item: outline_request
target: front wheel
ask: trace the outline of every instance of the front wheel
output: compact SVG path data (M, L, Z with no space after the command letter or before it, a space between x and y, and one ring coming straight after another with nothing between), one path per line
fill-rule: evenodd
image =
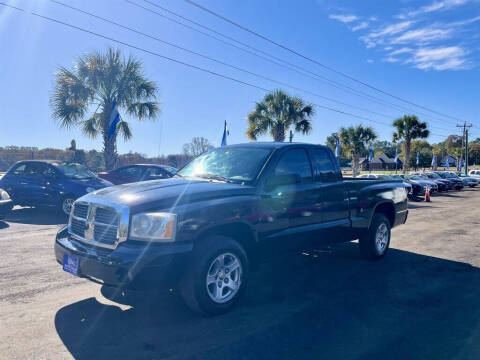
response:
M60 209L65 215L69 216L75 200L74 198L70 196L65 196L61 201L60 205Z
M245 288L248 279L249 265L247 254L241 245L233 239L222 236L212 236L201 242L195 251L193 261L186 273L180 285L180 291L185 302L192 310L209 315L216 315L226 312L232 308L239 299Z
M388 250L390 241L391 231L391 226L389 221L385 215L376 213L373 217L370 227L366 233L360 237L359 242L362 255L367 259L374 260L382 258Z

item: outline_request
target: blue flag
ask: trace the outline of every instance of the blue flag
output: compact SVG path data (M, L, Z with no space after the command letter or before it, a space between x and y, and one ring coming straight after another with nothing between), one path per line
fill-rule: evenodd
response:
M448 155L447 157L446 164L445 165L447 169L450 169L449 159Z
M373 157L374 153L373 155L373 151L374 150L370 149L369 154L369 160L368 158L369 162L372 162L374 155Z
M395 163L398 163L398 148L396 148L395 159Z
M116 100L114 100L112 104L111 114L110 116L109 123L108 138L110 138L115 134L117 125L119 123L120 119Z
M335 156L338 158L340 155L340 140L338 137L336 143Z
M419 163L419 152L417 152L416 160L416 164L418 167Z
M227 145L227 136L229 135L229 131L228 129L226 119L224 123L224 129L221 144L222 147Z
M436 156L437 155L433 154L431 165L433 168L435 166L436 160Z

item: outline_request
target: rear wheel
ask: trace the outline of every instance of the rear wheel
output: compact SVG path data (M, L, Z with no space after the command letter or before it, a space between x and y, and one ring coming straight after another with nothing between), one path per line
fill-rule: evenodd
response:
M385 215L376 212L373 217L370 227L367 232L359 238L360 250L363 256L368 259L374 260L382 258L388 250L390 242L391 230L391 226L389 221Z
M222 236L213 236L204 240L195 251L194 259L190 267L185 274L180 286L180 291L185 302L192 310L209 315L216 315L226 312L232 308L239 299L243 292L247 282L248 277L249 265L247 255L242 246L237 242L230 238Z

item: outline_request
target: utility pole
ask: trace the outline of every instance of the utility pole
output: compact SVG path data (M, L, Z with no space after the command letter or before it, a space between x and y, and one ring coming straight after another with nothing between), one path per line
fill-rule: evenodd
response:
M462 144L462 148L464 144L465 146L465 175L468 175L468 168L469 152L468 139L468 135L469 129L474 125L470 124L467 124L466 120L463 125L458 125L456 126L463 129ZM462 161L462 156L460 156L460 161ZM461 162L459 165L461 170Z

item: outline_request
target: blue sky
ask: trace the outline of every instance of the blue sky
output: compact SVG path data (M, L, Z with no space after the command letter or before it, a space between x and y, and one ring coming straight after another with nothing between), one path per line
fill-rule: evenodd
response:
M230 1L216 0L197 0L201 4L320 62L398 96L435 110L473 123L472 137L480 137L480 114L478 105L480 82L480 0L443 0L425 1L401 0L382 2L370 0L356 1L306 0L301 1L255 0ZM162 113L155 122L130 119L134 136L129 142L119 141L118 152L136 151L150 155L181 152L182 145L195 136L203 136L218 146L221 140L223 121L227 120L230 130L229 143L247 142L245 116L264 95L263 91L188 68L109 41L0 6L0 146L14 145L65 148L74 137L79 148L101 150L101 141L88 139L77 129L59 129L52 118L49 100L54 82L54 74L58 66L71 67L76 57L81 54L113 46L142 60L146 74L158 84ZM61 0L66 3L214 58L293 86L296 90L284 87L290 94L302 96L307 101L349 112L373 120L368 122L316 107L312 133L307 136L296 135L295 140L323 144L326 137L340 127L355 124L372 125L382 139L391 140L392 128L375 122L391 123L393 119L406 113L416 113L432 126L431 142L441 141L443 136L457 132L456 121L401 102L378 93L302 59L218 19L181 0L150 0L225 34L324 77L402 107L391 107L342 90L315 79L281 67L190 30L121 0ZM214 63L44 0L3 0L10 4L27 9L232 77L269 89L280 88L278 84ZM329 101L311 94L332 98L357 108ZM131 0L162 13L167 14L140 0Z

